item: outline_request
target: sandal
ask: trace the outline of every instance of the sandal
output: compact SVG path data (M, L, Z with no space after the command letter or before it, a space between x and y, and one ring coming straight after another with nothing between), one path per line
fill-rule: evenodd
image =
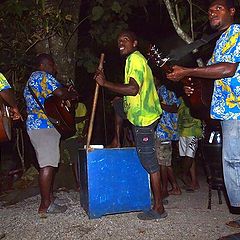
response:
M230 221L225 224L228 226L234 228L240 228L240 219L238 219L236 220Z
M46 213L50 214L63 213L67 210L67 206L63 205L64 206L61 206L53 202L49 205L49 206L46 212Z
M138 214L138 219L143 220L154 220L166 218L168 214L167 213L165 210L164 212L160 214L160 213L152 209L150 210L149 211Z

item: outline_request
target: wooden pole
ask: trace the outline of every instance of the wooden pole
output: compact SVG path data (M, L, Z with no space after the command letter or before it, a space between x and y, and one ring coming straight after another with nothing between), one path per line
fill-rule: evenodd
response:
M92 109L91 116L89 124L88 132L87 137L86 150L89 151L90 142L91 140L93 127L95 115L97 103L99 91L99 85L97 82L96 84L94 96ZM102 53L100 57L100 59L98 69L101 70L103 69L104 55L104 53Z

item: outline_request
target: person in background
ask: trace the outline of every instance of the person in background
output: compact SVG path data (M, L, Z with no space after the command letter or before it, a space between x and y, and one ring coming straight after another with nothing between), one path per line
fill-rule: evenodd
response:
M214 88L212 96L210 115L212 119L220 120L222 129L223 140L222 149L222 155L224 180L229 200L232 207L239 211L240 203L240 184L239 186L240 178L240 102L239 104L240 94L239 88L240 80L240 68L239 64L240 60L240 53L239 49L240 41L240 25L233 22L236 10L233 0L215 0L210 3L208 14L210 24L213 29L219 31L220 36L216 43L212 56L205 67L188 68L179 66L173 66L173 72L168 74L167 76L170 80L177 81L185 77L200 77L204 79L212 79L214 82ZM238 219L228 222L227 225L236 228L240 228L240 219ZM190 87L185 90L187 96L193 93L194 89Z
M79 148L83 148L86 141L87 129L87 120L88 118L87 113L87 109L84 103L79 102L76 104L75 113L76 133L75 135L67 139L62 142L62 155L65 151L67 151L72 168L74 176L76 186L76 190L79 191L80 184L79 181L79 175L77 170L78 150Z
M154 133L160 116L162 112L154 82L152 72L145 58L137 49L138 41L135 33L125 30L118 35L118 45L121 55L126 57L124 84L107 81L103 71L97 70L94 78L99 85L119 94L123 94L124 113L118 114L131 121L137 152L142 165L149 174L153 193L154 201L153 208L149 211L138 214L138 218L142 220L148 220L165 218L168 215L163 206L161 193L160 172L160 168L156 156L154 144Z
M158 89L158 93L162 110L163 110L161 117L156 129L156 137L155 142L158 161L160 165L161 178L162 182L162 194L164 199L170 195L181 195L181 190L177 182L173 171L172 164L172 141L178 141L179 138L177 124L178 115L177 113L180 102L177 97L171 86L172 85L170 81L163 80L159 81L161 86ZM172 189L168 191L168 181L172 184Z
M201 120L192 117L189 108L186 104L183 98L180 98L181 102L180 106L178 110L178 120L179 142L179 154L182 158L183 172L182 179L185 185L186 192L192 192L200 188L197 176L196 163L195 157L198 147L198 141L202 136L202 125Z

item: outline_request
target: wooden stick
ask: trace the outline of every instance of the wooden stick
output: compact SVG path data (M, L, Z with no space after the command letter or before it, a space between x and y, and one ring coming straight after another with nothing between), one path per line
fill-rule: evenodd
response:
M87 136L87 140L86 147L87 151L89 150L90 142L91 140L93 127L95 115L97 103L99 91L99 85L97 82L96 84L94 96L92 109L91 116L89 124L88 132ZM100 57L100 59L98 69L101 70L103 69L104 55L104 53L102 53Z

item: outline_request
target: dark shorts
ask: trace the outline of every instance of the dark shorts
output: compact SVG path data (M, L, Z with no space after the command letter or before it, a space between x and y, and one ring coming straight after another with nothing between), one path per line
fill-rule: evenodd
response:
M154 123L148 126L142 127L134 126L132 127L136 146L137 152L142 165L144 168L149 174L154 173L160 170L156 154L155 145L155 129L157 125L158 121L155 121Z
M137 153L141 163L145 170L149 173L153 173L159 171L160 169L157 158L155 148L155 129L157 125L158 121L158 120L152 124L148 126L140 127L132 125L132 127ZM123 103L123 99L122 98L118 98L113 101L113 105L115 112L116 113L123 119L127 119L126 115L124 111Z

